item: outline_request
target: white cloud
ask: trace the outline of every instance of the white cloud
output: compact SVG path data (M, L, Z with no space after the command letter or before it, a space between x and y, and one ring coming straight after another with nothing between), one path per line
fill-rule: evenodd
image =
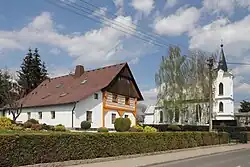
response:
M154 28L157 33L163 35L170 35L175 36L180 35L193 29L198 21L200 16L200 12L197 8L193 7L189 7L191 8L181 8L176 11L176 13L166 17L158 19L155 22Z
M124 1L122 0L113 0L113 1L115 5L118 9L117 14L122 15L124 11Z
M99 64L112 63L121 61L129 61L135 58L140 55L131 54L135 57L128 55L128 51L126 51L126 48L120 49L114 49L112 54L105 55L112 48L119 42L129 38L131 36L111 27L119 28L118 26L109 24L109 26L105 26L98 29L94 29L89 31L82 34L77 33L65 34L59 33L53 20L50 13L44 12L38 16L33 19L33 21L23 28L19 30L11 31L0 31L0 49L20 49L25 50L32 44L46 44L50 46L55 47L67 53L74 58L77 63L92 64L90 65L96 64L101 65ZM132 27L136 28L136 26L132 24L132 18L129 16L118 16L112 21L118 21L123 24ZM131 32L134 33L135 31Z
M138 11L144 13L145 15L149 15L154 8L155 7L154 4L154 0L132 0L131 4L133 7L134 8Z
M106 7L100 7L99 9L94 11L92 15L94 16L103 17L106 15L107 9Z
M196 29L190 33L190 48L199 48L206 51L214 52L219 46L221 39L223 39L224 46L225 48L225 52L229 55L237 57L242 56L249 51L250 41L250 36L249 36L245 34L250 34L250 15L247 16L241 20L231 23L230 22L227 18L221 18L212 22L212 23Z
M177 0L166 0L166 2L164 6L164 9L168 8L172 8L173 7L177 4Z
M230 13L234 12L235 8L246 8L250 9L250 1L248 0L204 0L203 3L204 8L208 10L208 11L212 11L212 13L218 13L223 12Z
M246 83L243 83L241 84L237 87L234 88L234 91L238 92L236 93L240 93L249 94L250 92L250 84Z
M147 105L153 104L152 105L156 104L157 98L157 90L156 88L152 88L152 89L142 91L142 94L144 98L144 102L143 103Z
M72 66L72 68L67 68L63 66L60 66L52 64L50 66L49 64L47 69L49 73L49 77L53 78L56 77L71 74L69 73L74 73L74 69L75 70Z

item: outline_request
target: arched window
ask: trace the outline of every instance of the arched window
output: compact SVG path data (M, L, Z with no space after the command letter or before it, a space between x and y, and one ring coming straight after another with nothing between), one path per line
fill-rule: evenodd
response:
M221 82L219 85L219 95L223 95L223 84Z
M200 122L201 116L202 112L201 114L201 107L198 103L196 106L196 122Z
M163 111L160 111L160 123L163 123Z
M223 112L223 103L221 101L219 104L219 112Z

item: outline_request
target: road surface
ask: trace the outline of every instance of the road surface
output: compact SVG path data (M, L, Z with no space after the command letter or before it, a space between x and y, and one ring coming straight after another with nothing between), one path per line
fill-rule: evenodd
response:
M160 165L149 166L152 167L250 167L250 149L245 149L247 150L241 150L232 152L224 153L208 156L206 156L198 158L193 158L185 160L176 161L168 163L158 164Z

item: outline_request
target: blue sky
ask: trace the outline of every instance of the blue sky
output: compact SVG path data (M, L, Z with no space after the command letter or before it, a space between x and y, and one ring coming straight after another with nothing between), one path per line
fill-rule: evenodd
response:
M6 67L12 71L17 71L29 47L33 48L38 47L43 61L45 61L51 76L66 74L74 70L75 64L80 64L84 65L86 69L90 69L106 65L124 62L128 62L147 103L153 103L156 97L156 93L154 76L159 67L161 57L167 54L167 45L171 44L180 46L184 54L191 48L196 48L210 52L214 52L218 51L221 39L223 40L226 56L228 62L250 62L250 1L240 0L194 0L190 1L182 0L93 0L46 0L42 1L26 0L21 1L13 0L2 0L0 7L0 68ZM235 76L234 87L235 102L237 103L244 99L249 100L250 86L249 74L250 66L228 65L232 69ZM55 2L60 5L68 4L87 7L89 13L80 13L91 17L95 15L108 17L112 23L120 22L124 26L117 29L129 32L128 34L110 27L108 21L100 23L50 4L49 1ZM134 37L137 32L127 27L134 27L137 31L141 28L146 31L155 33L164 38L166 47L159 47ZM86 1L100 8L95 8L84 3Z

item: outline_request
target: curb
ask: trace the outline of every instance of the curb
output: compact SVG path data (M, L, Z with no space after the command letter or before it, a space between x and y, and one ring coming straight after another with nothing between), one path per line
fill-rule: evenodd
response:
M106 162L110 161L127 159L132 158L136 158L145 156L158 155L162 154L179 152L193 150L204 149L209 148L213 148L226 146L230 146L239 145L235 143L231 143L229 144L213 145L197 147L181 149L172 150L156 152L147 153L141 154L125 155L113 157L107 157L91 159L77 160L73 160L60 162L44 163L37 164L31 165L19 166L22 167L60 167L65 166L80 165L93 163ZM158 165L166 163L166 162L159 162L161 163L149 164L152 165ZM218 154L216 153L210 153L212 154L202 155L200 156L205 156L213 154ZM241 150L239 149L234 149L236 150L225 151L223 152L228 152L237 150ZM147 167L150 165L145 165L147 166L139 166L142 167ZM199 156L195 156L193 157L189 157L192 158L197 157ZM185 160L183 159L178 159L181 160ZM167 161L167 162L171 162L172 161Z

